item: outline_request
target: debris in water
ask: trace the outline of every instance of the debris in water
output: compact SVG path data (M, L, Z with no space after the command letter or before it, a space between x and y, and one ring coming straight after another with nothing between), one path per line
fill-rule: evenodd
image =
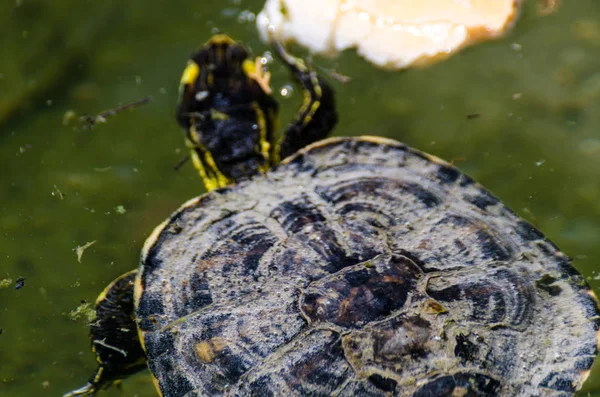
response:
M71 110L68 110L64 113L62 123L66 126L70 125L71 123L77 119L77 116L75 111Z
M560 4L560 0L538 0L538 15L542 15L543 16L551 14L555 12L558 8Z
M92 323L96 320L96 312L92 304L82 300L80 305L76 308L68 313L69 318L74 321L83 320L88 325Z
M177 171L190 160L190 156L188 155L187 155L181 159L173 168L176 172Z
M14 289L17 290L23 288L25 285L25 279L27 278L22 277L18 277L16 281Z
M10 278L5 278L7 279L0 280L0 289L7 288L12 284L13 280Z
M74 249L76 252L78 262L81 263L81 261L84 251L91 246L97 241L95 239L94 241L88 242L82 246L78 246Z
M57 186L58 185L54 185L54 191L52 193L53 196L56 195L62 200L64 200L64 196L62 192L61 192Z
M93 129L96 124L102 123L106 123L107 118L115 115L128 109L132 109L140 106L149 102L152 98L150 95L140 100L136 101L114 108L103 111L94 116L85 115L79 118L80 122L84 123L83 129Z

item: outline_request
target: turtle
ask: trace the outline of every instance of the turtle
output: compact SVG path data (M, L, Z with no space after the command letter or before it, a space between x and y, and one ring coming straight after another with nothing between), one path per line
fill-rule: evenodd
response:
M292 56L280 42L272 42L274 50L303 91L303 104L278 144L275 133L278 107L270 92L269 75L242 44L223 34L216 34L193 54L182 76L176 117L184 130L191 156L208 192L185 203L151 233L143 246L139 267L114 280L99 296L96 303L97 320L91 324L90 339L99 366L86 385L64 396L90 395L144 368L149 368L160 396L570 396L582 386L596 357L600 322L597 299L568 256L536 228L513 212L484 187L449 163L394 140L372 136L327 138L338 119L333 88L305 60Z

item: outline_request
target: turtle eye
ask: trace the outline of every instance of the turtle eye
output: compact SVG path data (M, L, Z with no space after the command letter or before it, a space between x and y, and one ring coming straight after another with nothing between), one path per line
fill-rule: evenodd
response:
M226 53L226 59L231 63L235 65L241 64L248 57L248 53L246 49L242 46L238 44L233 44L227 48Z
M205 65L210 63L210 55L208 51L204 48L200 48L190 56L191 60L198 65Z

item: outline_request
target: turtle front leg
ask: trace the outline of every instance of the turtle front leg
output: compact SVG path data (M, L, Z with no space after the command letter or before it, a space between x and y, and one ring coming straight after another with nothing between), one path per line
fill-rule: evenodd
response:
M97 370L84 387L72 391L64 395L64 397L91 395L102 389L108 387L113 383L147 367L145 354L138 337L134 314L134 282L138 271L134 270L124 274L109 284L96 300L96 321L90 325L90 335L92 350L96 355L96 360L99 364Z
M335 97L333 88L313 70L307 66L306 62L289 54L280 42L272 39L272 44L277 54L291 71L293 77L300 86L303 92L303 102L294 120L288 127L280 144L279 151L280 158L282 159L294 153L298 150L312 143L327 137L337 123L338 117L335 105Z

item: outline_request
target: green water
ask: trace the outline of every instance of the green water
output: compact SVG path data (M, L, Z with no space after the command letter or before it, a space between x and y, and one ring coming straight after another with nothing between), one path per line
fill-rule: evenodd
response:
M94 368L85 325L66 316L84 300L91 302L109 280L136 266L139 251L147 234L183 201L204 191L199 179L189 164L176 173L172 167L183 157L184 145L173 115L179 77L189 53L218 29L246 42L257 55L269 49L259 41L253 24L237 21L241 10L259 11L260 1L75 1L5 0L0 9L0 279L26 277L24 289L0 288L0 396L56 396L84 384ZM531 0L514 31L506 39L473 47L443 63L425 69L393 73L376 70L350 52L335 60L314 59L316 64L352 77L350 84L336 83L341 120L335 135L371 134L392 137L448 160L456 159L458 166L486 186L524 217L536 225L570 255L595 289L599 291L600 229L600 2L594 0L566 1L556 14L539 17ZM149 95L153 97L151 104L118 115L92 130L82 131L62 124L66 111L91 114ZM155 396L146 372L125 381L122 388L103 392L102 396ZM299 101L298 93L282 99L282 120L290 119ZM591 376L582 394L600 395L600 367ZM279 64L273 65L275 92L290 82ZM74 248L95 240L78 262Z

